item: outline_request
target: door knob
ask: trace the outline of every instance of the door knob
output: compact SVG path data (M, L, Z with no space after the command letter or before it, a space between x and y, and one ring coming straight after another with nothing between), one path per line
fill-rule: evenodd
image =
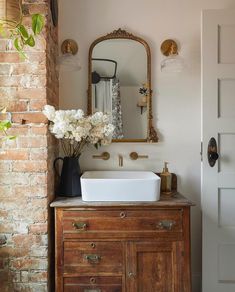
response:
M214 166L219 157L217 146L217 142L216 142L215 138L212 137L209 142L208 145L207 155L209 164L212 168Z

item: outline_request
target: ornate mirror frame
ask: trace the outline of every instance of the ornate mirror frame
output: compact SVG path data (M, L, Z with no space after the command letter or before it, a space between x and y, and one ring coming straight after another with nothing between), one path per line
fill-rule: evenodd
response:
M149 93L147 105L147 112L148 110L147 119L148 127L146 135L148 137L145 139L113 139L112 142L158 142L158 137L156 132L153 126L152 103L151 77L151 55L150 48L148 44L145 40L119 28L119 29L112 32L104 36L97 38L91 45L89 49L88 64L88 93L87 112L89 115L92 114L92 78L91 80L92 72L92 53L95 46L99 43L106 40L115 39L130 39L138 42L142 44L145 48L147 55L147 83L149 87Z

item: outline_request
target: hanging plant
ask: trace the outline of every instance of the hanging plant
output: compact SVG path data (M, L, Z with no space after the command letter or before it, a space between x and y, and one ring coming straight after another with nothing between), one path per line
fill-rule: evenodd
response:
M28 30L24 24L23 26L23 19L22 6L19 0L18 3L18 18L7 19L0 19L0 34L2 37L10 39L11 42L15 48L19 53L20 57L24 59L28 57L27 56L24 51L27 46L31 47L35 47L35 40L36 36L40 34L44 26L45 22L44 16L40 14L33 14L31 17L31 30ZM11 48L11 44L7 47Z
M11 128L12 126L11 122L8 120L0 120L0 141L12 140L16 139L16 136L10 135L8 135L7 130ZM0 110L0 114L6 114L6 108L1 108Z

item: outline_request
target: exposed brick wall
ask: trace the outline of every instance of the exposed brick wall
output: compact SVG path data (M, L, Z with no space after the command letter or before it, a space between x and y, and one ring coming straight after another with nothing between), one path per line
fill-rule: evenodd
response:
M42 36L38 37L36 47L27 51L28 61L22 61L16 52L5 52L6 40L0 39L0 106L7 106L8 110L12 112L12 119L14 126L9 132L17 135L17 139L4 147L4 152L0 152L0 292L25 291L50 291L51 282L50 267L51 247L50 234L52 229L50 203L54 195L54 176L52 167L54 159L57 155L57 143L48 132L47 122L41 111L43 106L48 103L58 106L58 75L56 71L57 41L57 30L52 27L48 0L23 0L25 14L39 12L44 14L48 20ZM25 23L29 23L29 19L26 15Z

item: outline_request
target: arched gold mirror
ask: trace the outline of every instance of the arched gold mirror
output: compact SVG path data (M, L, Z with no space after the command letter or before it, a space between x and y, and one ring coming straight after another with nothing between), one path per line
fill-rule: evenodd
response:
M158 137L152 123L153 118L152 113L151 67L151 57L150 48L148 44L145 40L130 33L124 30L119 29L110 33L95 40L91 45L89 50L88 103L88 114L100 111L110 114L115 128L113 136L113 142L158 142Z

